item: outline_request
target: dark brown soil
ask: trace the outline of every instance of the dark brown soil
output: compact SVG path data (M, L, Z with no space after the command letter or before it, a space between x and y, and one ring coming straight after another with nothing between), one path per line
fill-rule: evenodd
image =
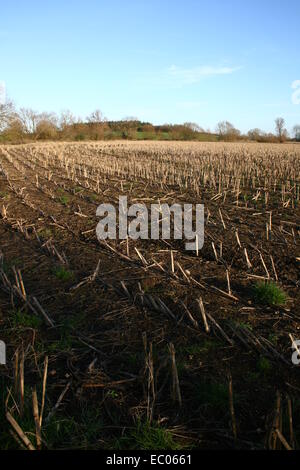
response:
M169 204L183 201L176 196L177 187L162 188L155 184L146 187L143 181L134 181L133 192L121 191L115 180L103 182L99 195L86 187L85 180L73 182L61 168L51 168L53 176L48 180L39 160L33 169L18 147L11 147L16 166L0 155L0 209L5 206L0 223L2 269L12 285L16 284L13 268L20 270L28 299L36 298L55 326L49 326L40 312L35 316L26 302L2 283L0 293L0 339L7 343L7 366L1 366L1 428L6 429L0 440L0 448L20 448L19 442L8 432L13 430L5 418L5 410L10 412L35 446L35 428L32 407L32 388L37 387L40 407L42 398L42 384L45 356L49 361L42 435L44 448L132 448L136 445L133 431L148 422L170 433L172 443L180 448L285 448L279 438L274 438L274 426L278 428L290 446L297 447L300 440L300 397L299 368L293 365L290 333L297 340L300 327L299 260L299 238L300 208L282 208L275 192L266 208L261 202L255 207L242 201L238 208L229 201L212 201L208 190L200 201L211 211L205 233L205 245L198 255L185 251L182 241L129 241L129 256L124 241L98 242L95 231L97 222L96 209L101 202L116 202L119 195L128 195L128 204L149 198L148 203L162 199ZM273 258L279 285L289 297L283 306L260 305L253 299L252 286L266 275L261 255L271 278L275 277L270 256ZM19 378L15 379L17 350L19 359L25 354L25 412L20 411ZM202 298L210 330L206 332L198 302ZM47 423L47 417L68 384L67 390L60 405ZM179 387L173 387L176 376L170 350L174 344ZM272 210L272 231L266 240L266 223ZM94 280L77 285L94 273L99 260L99 271ZM194 194L186 193L184 202L195 202ZM230 273L231 295L228 294L226 270ZM248 269L244 252L245 247L253 268ZM292 406L293 427L289 421L289 402ZM171 248L174 256L175 272L171 270ZM135 248L145 257L147 265L143 264ZM242 248L237 243L235 230L239 232ZM219 213L220 207L226 226L224 230ZM230 376L232 380L233 396L229 392ZM212 241L219 255L215 260ZM177 263L188 273L186 278ZM234 418L230 405L233 398ZM221 241L223 253L219 256Z

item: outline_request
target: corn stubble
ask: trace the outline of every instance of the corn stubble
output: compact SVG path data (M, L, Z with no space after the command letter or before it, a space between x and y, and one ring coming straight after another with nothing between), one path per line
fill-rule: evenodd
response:
M243 448L294 449L300 446L300 398L295 367L291 361L291 345L297 337L300 326L299 296L300 166L300 146L296 144L212 143L114 141L77 143L53 142L0 147L0 234L1 238L0 273L1 324L11 357L0 377L5 385L0 422L7 429L0 439L1 448L45 449L102 448L146 448L165 445L175 449L196 448ZM202 250L187 253L181 240L107 240L99 243L95 235L97 206L102 202L118 204L118 195L126 195L129 203L205 203L205 242ZM40 320L28 322L28 315Z

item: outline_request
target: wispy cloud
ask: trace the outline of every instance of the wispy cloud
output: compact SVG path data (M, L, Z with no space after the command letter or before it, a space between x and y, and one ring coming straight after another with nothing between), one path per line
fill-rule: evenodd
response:
M226 75L231 74L242 68L240 67L217 67L205 65L206 66L199 66L191 68L184 68L173 65L167 69L167 73L170 79L171 79L178 85L184 85L193 84L198 82L205 77L208 77L220 75Z
M155 73L146 73L148 74L136 78L136 84L159 87L175 88L176 89L191 85L198 83L202 80L213 77L219 76L230 75L243 68L240 66L233 67L225 66L215 66L205 65L188 68L173 65Z

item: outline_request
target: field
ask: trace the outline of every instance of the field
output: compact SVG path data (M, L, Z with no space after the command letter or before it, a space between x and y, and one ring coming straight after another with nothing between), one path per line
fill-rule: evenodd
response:
M242 144L169 142L116 142L98 143L52 143L0 146L0 257L0 337L7 345L7 366L1 366L0 448L99 449L279 449L300 448L300 394L299 369L292 361L292 341L300 339L299 248L300 220L300 144ZM108 240L100 243L96 238L97 206L104 202L118 205L118 195L126 195L129 203L203 203L205 207L205 245L198 253L185 250L184 240Z

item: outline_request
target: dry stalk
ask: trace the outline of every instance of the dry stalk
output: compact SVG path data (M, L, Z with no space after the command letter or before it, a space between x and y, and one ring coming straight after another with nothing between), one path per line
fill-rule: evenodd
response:
M237 439L237 429L235 413L234 407L233 392L232 376L230 372L228 373L229 385L229 402L231 418L232 428L234 439Z
M35 423L36 435L36 441L37 449L40 450L41 448L42 443L41 430L39 415L38 402L36 389L34 388L32 391L32 399L33 411L33 415Z
M19 389L20 409L20 414L22 418L24 411L24 369L25 357L24 350L22 347L21 360L20 358L19 369Z
M40 413L39 420L40 427L42 427L43 417L44 408L45 404L46 388L47 379L48 369L48 356L46 356L44 362L44 370L42 388L42 398L41 409Z
M180 300L181 305L183 306L184 310L186 313L193 326L197 329L199 329L199 325L197 321L196 321L187 307L184 303L184 302Z
M27 437L24 433L23 431L16 421L10 413L11 412L6 412L6 417L8 421L11 425L18 436L24 444L27 449L30 450L36 450Z
M244 248L244 252L247 264L248 269L251 269L252 267L252 265L249 259L248 253L246 248Z
M172 368L172 398L174 402L178 402L178 403L181 408L182 404L182 400L179 381L175 354L175 348L173 343L169 343L169 348L171 360Z
M202 298L201 297L197 300L198 302L199 307L202 317L205 328L205 330L208 334L210 331L210 329L208 324L207 319L203 302Z
M291 399L289 395L287 395L287 400L288 410L289 422L289 426L290 442L293 449L295 446L295 441L293 425L292 405Z
M229 271L227 268L226 273L227 283L228 291L229 295L232 295L231 287L230 282L230 278Z

